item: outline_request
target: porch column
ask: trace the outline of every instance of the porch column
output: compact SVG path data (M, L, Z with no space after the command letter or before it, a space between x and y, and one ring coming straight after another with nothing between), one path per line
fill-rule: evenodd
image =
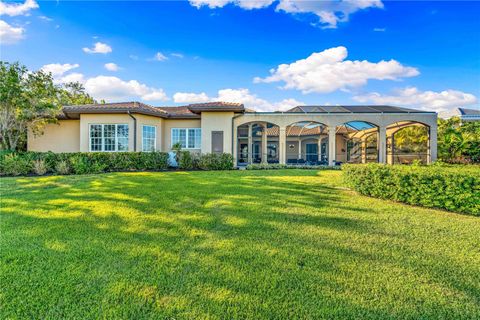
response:
M262 158L261 162L264 164L268 163L267 162L267 155L268 151L267 142L267 123L264 123L262 133Z
M437 127L436 125L430 127L429 138L429 156L428 163L432 163L436 161L437 159Z
M322 137L320 136L317 142L317 149L318 161L321 161L322 159L321 149L321 145Z
M386 163L389 164L394 164L395 155L394 152L395 152L394 145L395 147L394 133L390 134L392 135L387 139L387 143L389 140L390 144L390 147L387 146L386 150L390 152L390 153L386 155Z
M301 159L302 157L302 141L299 137L298 142L298 159Z
M378 142L379 140L378 153L378 162L381 163L386 163L386 127L384 126L380 126L379 129L379 137Z
M247 162L248 164L252 164L252 126L254 125L250 124L248 126L248 143L247 152L248 150Z
M279 127L279 164L286 164L286 127Z
M362 137L361 146L361 161L362 163L366 163L366 138L364 137Z
M233 128L233 139L232 150L233 162L235 167L238 166L238 127L234 125Z
M336 149L336 127L330 127L329 130L329 164L330 166L334 166L335 165Z

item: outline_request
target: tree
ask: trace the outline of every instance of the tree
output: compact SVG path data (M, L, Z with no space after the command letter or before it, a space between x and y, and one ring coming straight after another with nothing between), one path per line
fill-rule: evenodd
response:
M453 117L449 119L438 119L438 154L440 159L447 162L480 162L480 122L461 122L460 118L456 117Z
M53 83L51 74L47 74L42 71L32 72L28 72L27 68L17 63L0 62L0 142L2 149L16 150L21 142L26 140L26 134L28 129L35 133L41 132L42 128L49 122L53 122L61 107L58 98L58 89Z
M51 74L40 71L31 72L25 67L17 62L11 63L0 61L0 148L15 151L24 148L26 144L27 131L29 130L36 135L41 134L46 123L55 123L63 105L95 103L94 99L88 94L80 83L69 83L62 85L55 85Z

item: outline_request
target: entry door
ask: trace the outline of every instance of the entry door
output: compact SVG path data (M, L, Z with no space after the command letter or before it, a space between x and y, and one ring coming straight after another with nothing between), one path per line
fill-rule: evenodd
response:
M224 148L223 147L223 131L212 131L212 141L211 139L212 147L212 153L223 153Z

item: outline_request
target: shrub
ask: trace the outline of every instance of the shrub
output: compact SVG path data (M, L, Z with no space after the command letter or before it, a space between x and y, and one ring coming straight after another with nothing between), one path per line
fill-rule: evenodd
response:
M0 163L0 173L3 175L10 175L14 176L23 175L29 174L32 168L30 159L27 157L23 157L18 154L12 153L5 153L2 157Z
M449 165L443 164L424 166L413 166L369 164L365 165L343 165L342 168L346 184L360 193L365 195L428 207L434 207L467 214L480 215L480 167L475 165Z
M202 170L229 170L233 169L233 157L231 154L223 153L218 154L216 153L209 153L207 154L203 154L199 156L198 161L198 168Z
M296 165L274 164L250 164L246 166L247 171L248 170L265 170L286 169L303 169L324 170L338 170L341 168L338 166L316 165Z
M41 159L38 159L33 161L33 170L35 174L39 175L43 175L47 173L47 166L45 161Z
M185 170L198 169L198 159L199 161L197 154L193 153L188 152L190 151L179 151L178 153L177 151L178 163L178 167L181 169Z
M66 175L70 173L70 167L67 161L65 160L61 160L56 164L55 168L55 172L62 175Z

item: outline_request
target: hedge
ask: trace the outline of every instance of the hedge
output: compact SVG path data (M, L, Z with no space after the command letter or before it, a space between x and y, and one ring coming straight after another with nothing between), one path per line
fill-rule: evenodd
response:
M342 166L345 181L347 185L361 194L416 205L445 209L451 211L474 215L480 215L480 166L474 165L445 165L413 166L375 164L359 165L346 164Z
M287 169L303 169L324 170L339 170L340 168L339 166L317 165L297 165L275 164L250 164L246 166L247 171L248 170L266 170Z
M98 173L116 171L127 171L164 170L168 168L167 162L169 154L161 152L107 152L103 153L99 152L79 153L28 152L14 153L4 152L0 154L0 175L10 175L12 176L34 174L41 175L46 173L63 174L81 174Z
M120 171L156 171L168 169L168 153L160 152L94 152L64 153L42 152L24 152L18 153L4 152L0 152L0 175L14 176L23 175L42 175L47 173L60 174L85 174ZM228 170L233 169L233 157L229 154L205 154L199 155L185 151L181 151L179 155L179 168L187 170Z
M191 153L188 151L180 151L178 154L178 165L180 169L187 170L229 170L233 169L234 164L232 155L227 153L206 153L208 154Z

